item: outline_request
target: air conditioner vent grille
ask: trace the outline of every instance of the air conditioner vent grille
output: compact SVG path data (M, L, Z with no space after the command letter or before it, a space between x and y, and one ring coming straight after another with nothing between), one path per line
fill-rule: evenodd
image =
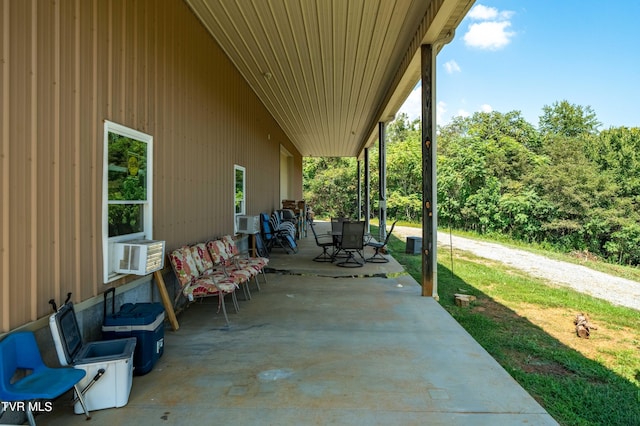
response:
M117 273L141 275L146 275L161 269L164 267L165 241L159 241L139 239L114 244L114 269Z
M259 216L238 215L237 218L237 233L248 234L255 234L260 232L260 220Z

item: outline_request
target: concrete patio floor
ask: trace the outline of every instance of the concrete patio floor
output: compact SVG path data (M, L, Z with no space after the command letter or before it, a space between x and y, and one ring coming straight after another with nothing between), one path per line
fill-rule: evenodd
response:
M166 324L164 354L150 373L134 379L128 404L124 407L94 411L89 423L61 399L56 402L53 412L36 416L37 422L44 425L190 425L194 424L283 425L556 425L554 419L508 375L506 371L432 298L421 297L420 287L395 260L385 264L367 264L361 268L347 269L310 260L320 252L309 230L309 237L300 239L300 252L290 256L277 249L273 250L269 266L275 270L259 293L252 284L253 300L240 302L240 313L233 313L232 305L227 303L231 325L225 328L222 314L216 314L216 299L194 304L177 317L181 327L175 332ZM325 233L329 224L319 222L318 227Z

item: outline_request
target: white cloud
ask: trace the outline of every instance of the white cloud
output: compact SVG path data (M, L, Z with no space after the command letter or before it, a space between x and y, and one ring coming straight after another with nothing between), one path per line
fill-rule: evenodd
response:
M467 16L472 20L479 21L469 25L468 29L463 38L466 45L475 48L491 50L496 50L504 47L509 44L516 33L508 30L511 26L510 18L514 15L514 11L500 11L494 7L490 7L480 4L472 8Z
M490 20L508 20L514 15L514 11L500 11L493 7L488 7L481 4L478 4L471 9L468 14L468 17L475 20L487 21Z
M447 73L451 74L455 72L461 72L461 68L460 67L455 60L449 60L451 61L447 61L444 65L444 67L447 72Z
M489 113L493 111L493 108L488 104L484 104L480 106L480 111L482 112Z
M421 84L419 83L412 91L403 104L397 113L406 113L411 121L412 120L421 117L422 104L421 89Z
M463 39L468 46L482 49L495 50L502 48L509 44L516 32L510 32L506 30L511 26L511 23L507 21L486 21L488 22L475 23L469 26L468 32L464 35Z
M495 19L498 15L498 10L492 7L488 7L481 4L478 4L471 9L468 14L468 18L479 20L488 20Z

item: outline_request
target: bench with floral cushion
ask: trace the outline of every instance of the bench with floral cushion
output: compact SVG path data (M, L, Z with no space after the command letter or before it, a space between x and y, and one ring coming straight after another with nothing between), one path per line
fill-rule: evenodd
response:
M218 296L218 312L222 309L227 325L229 324L226 308L223 300L226 295L231 295L236 312L239 310L235 293L238 286L234 278L227 276L223 271L211 269L207 270L202 269L204 263L195 261L194 252L198 253L202 250L202 246L197 245L193 246L184 246L172 251L169 255L169 259L180 286L180 290L176 295L174 303L175 305L182 295L189 301L206 297ZM204 250L206 253L206 246Z
M181 288L177 294L174 303L178 303L179 297L184 296L190 301L206 297L218 297L218 312L222 309L227 326L229 323L224 300L225 295L231 295L235 310L239 311L235 290L242 287L247 300L251 297L248 284L254 276L259 290L258 273L264 274L264 268L269 260L265 258L253 258L241 256L232 236L226 236L217 240L180 247L169 254L169 259Z
M266 275L264 269L268 263L269 259L265 257L250 257L247 252L241 253L239 250L234 238L230 235L226 235L220 239L209 241L206 246L215 264L221 265L230 274L238 273L245 274L250 274L249 279L254 278L258 291L260 291L260 286L258 278L260 274L264 277L265 283L267 282ZM249 300L251 295L247 284L246 289Z

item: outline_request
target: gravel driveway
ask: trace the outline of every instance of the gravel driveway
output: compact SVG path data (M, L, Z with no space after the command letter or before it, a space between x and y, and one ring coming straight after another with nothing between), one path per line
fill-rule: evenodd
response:
M545 279L555 284L570 287L578 291L610 302L614 304L628 307L640 310L640 283L638 282L616 277L575 264L550 259L543 256L516 249L506 247L499 244L477 241L461 237L451 236L451 242L453 248L470 252L477 256L501 262L514 268L524 271L533 276ZM422 236L421 229L406 227L396 226L393 233L404 238L408 236ZM450 237L448 233L439 232L438 237L438 245L440 250L448 250L450 246Z

